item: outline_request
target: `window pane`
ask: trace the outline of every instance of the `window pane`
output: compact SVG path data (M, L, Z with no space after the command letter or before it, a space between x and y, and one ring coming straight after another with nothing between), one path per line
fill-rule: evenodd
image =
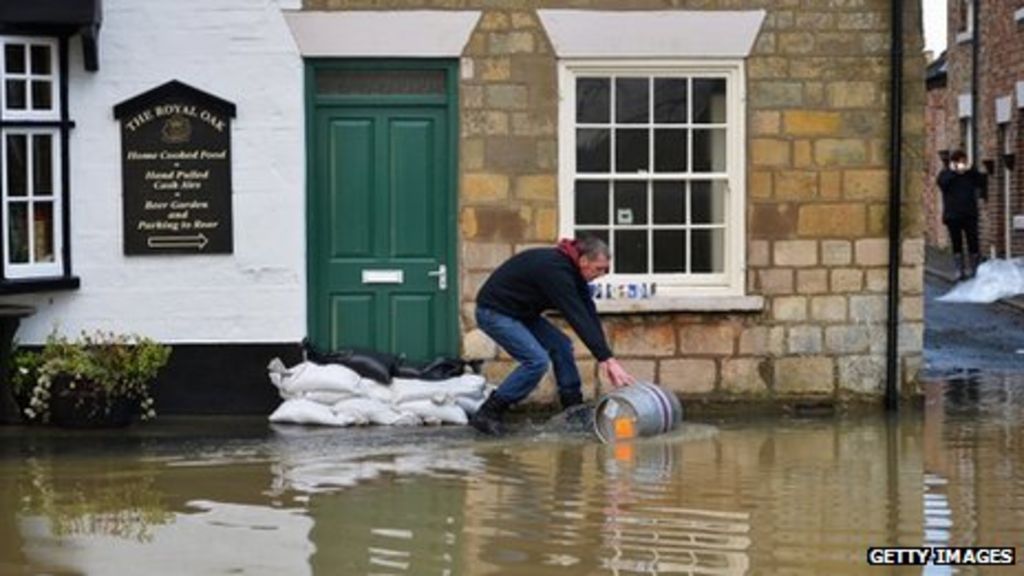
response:
M590 224L607 225L609 221L609 185L608 181L583 181L577 180L575 187L575 224Z
M647 230L615 230L614 258L613 263L615 272L620 274L647 273Z
M629 124L649 122L649 78L617 78L616 83L616 122Z
M576 231L575 238L580 239L591 237L596 237L602 240L605 244L609 244L609 233L607 229L577 229Z
M5 48L4 60L5 64L5 72L8 74L22 74L26 73L25 58L25 46L20 44L7 44Z
M725 224L725 194L726 188L723 181L692 181L691 186L691 202L692 224Z
M692 230L691 273L720 273L724 271L724 230L720 229L702 230Z
M693 130L693 172L724 172L726 168L726 129L713 129L711 130Z
M577 129L576 155L577 172L591 172L606 173L610 171L610 129Z
M6 138L6 158L7 192L8 196L25 196L27 192L27 136L23 134L8 134Z
M25 110L27 105L26 85L26 81L22 80L8 80L5 82L6 98L6 109L11 110Z
M686 235L685 230L656 230L653 232L654 238L654 273L685 273Z
M316 73L316 89L318 94L329 95L410 94L444 95L445 91L445 72L441 70L338 70L321 70Z
M576 117L578 123L608 123L610 119L610 80L606 78L578 78L576 85Z
M53 236L54 231L53 212L53 202L36 202L34 206L34 215L33 219L34 233L35 262L51 262L55 261Z
M50 110L53 108L52 99L52 83L48 81L35 80L31 82L32 92L32 109L37 110Z
M645 129L621 129L616 131L616 173L631 173L649 170L649 148L648 139L649 131Z
M51 75L51 50L49 46L41 45L33 45L31 48L31 69L33 74L40 75Z
M48 134L40 134L32 136L33 144L33 195L40 196L48 196L54 194L53 179L52 136Z
M659 123L685 123L687 119L687 79L654 79L655 91L655 105L654 122Z
M29 263L28 221L27 206L25 202L12 202L8 204L9 212L9 258L11 263Z
M694 123L726 123L726 84L725 79L693 79L693 107Z
M655 172L685 172L687 168L687 130L675 129L655 129Z
M653 183L653 220L655 224L684 224L686 215L685 182L681 181L660 181Z
M615 183L615 225L642 225L647 223L647 182L621 181Z

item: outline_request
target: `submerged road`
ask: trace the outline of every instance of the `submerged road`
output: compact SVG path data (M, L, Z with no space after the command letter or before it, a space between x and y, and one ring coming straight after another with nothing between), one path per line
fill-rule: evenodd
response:
M1005 304L996 303L987 304L950 303L936 302L936 298L948 292L952 284L926 275L925 330L924 342L925 376L950 375L965 371L1006 372L1024 372L1024 312Z

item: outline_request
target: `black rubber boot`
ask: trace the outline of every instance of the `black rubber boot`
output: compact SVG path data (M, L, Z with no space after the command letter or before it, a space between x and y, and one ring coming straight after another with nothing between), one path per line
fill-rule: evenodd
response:
M969 261L966 273L967 278L972 278L976 276L978 267L981 263L981 259L980 254L970 254Z
M957 272L957 281L962 281L967 279L967 274L965 268L965 264L964 259L962 253L954 253L953 256L955 265Z
M559 399L561 407L563 411L583 403L583 397L581 392L577 390L572 392L559 392Z
M503 420L504 414L511 405L505 400L492 393L480 407L476 413L470 418L469 424L480 432L489 435L501 435L506 432Z

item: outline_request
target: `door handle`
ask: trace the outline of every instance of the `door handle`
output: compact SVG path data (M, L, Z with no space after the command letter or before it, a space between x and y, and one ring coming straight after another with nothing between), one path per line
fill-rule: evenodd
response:
M447 268L445 264L439 264L437 270L427 272L427 275L433 277L438 277L438 288L441 292L447 290Z

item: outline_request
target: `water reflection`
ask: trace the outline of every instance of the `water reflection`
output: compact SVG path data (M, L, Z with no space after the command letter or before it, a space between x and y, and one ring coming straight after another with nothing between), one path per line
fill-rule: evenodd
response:
M338 431L267 427L260 422L225 430L216 423L168 422L122 435L53 436L26 429L0 429L0 573L124 573L124 566L142 566L147 574L215 573L300 574L854 574L864 573L866 548L885 545L1011 545L1024 539L1024 493L1021 378L972 376L969 380L931 383L924 410L889 419L880 415L819 419L726 419L712 425L688 424L676 435L606 446L585 436L538 433L484 443L463 429ZM924 574L951 574L946 568L926 567Z

